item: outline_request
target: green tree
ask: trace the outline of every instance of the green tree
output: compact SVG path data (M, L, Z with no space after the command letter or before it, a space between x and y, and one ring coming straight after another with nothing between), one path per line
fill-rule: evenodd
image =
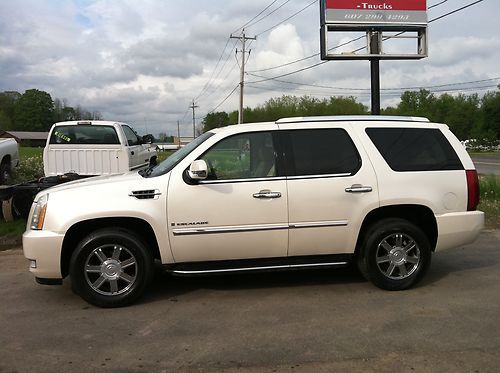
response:
M10 91L6 91L4 92L0 92L0 129L5 130L13 129L15 121L15 105L17 101L21 96L20 92Z
M429 90L422 89L418 91L405 91L401 96L401 101L398 106L399 115L422 116L429 116L429 114L434 112L433 104L435 103L435 97Z
M483 133L485 137L496 140L500 139L500 92L489 92L482 98L481 102L482 106L481 127ZM500 90L500 84L499 87Z
M221 127L229 125L229 115L225 112L213 112L215 113L210 113L206 115L202 122L203 130L203 132L206 132L212 129Z
M54 111L52 98L49 93L35 89L25 90L25 93L16 101L15 110L15 129L23 131L48 131L48 130L53 122L53 113Z

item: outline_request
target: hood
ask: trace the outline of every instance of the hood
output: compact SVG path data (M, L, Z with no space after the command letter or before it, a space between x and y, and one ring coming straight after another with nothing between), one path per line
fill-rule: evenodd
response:
M99 186L105 184L109 186L113 184L127 182L133 183L138 180L145 180L139 175L138 171L132 171L122 174L107 175L92 177L84 178L77 180L61 184L50 188L45 190L44 192L52 193L61 191L66 190L78 188L85 188Z

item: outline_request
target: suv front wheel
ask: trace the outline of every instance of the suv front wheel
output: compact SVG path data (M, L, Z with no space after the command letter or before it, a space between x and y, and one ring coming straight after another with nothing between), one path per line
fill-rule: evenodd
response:
M430 265L431 255L429 240L422 230L412 223L403 219L391 218L379 221L368 229L360 257L358 259L358 266L363 275L375 285L385 290L404 290L416 284L423 276Z
M144 291L153 276L153 258L141 240L131 233L118 229L102 229L90 234L82 240L73 253L70 264L70 275L73 291L92 304L101 307L118 307L128 305L137 299Z

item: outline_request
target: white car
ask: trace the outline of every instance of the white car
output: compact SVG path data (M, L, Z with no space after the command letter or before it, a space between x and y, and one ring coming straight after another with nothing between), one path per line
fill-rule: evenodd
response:
M24 253L38 282L47 284L60 283L69 274L74 291L92 304L105 307L121 306L133 302L144 292L152 277L154 259L160 261L169 272L180 274L198 274L290 268L339 267L355 261L364 275L380 288L394 290L408 289L421 279L429 266L433 252L468 244L477 238L484 224L484 213L476 210L479 199L478 177L470 157L446 125L433 123L423 118L369 116L315 117L282 119L275 122L235 125L205 133L150 170L69 183L40 192L31 209L27 230L23 236Z
M0 139L0 186L6 182L10 179L11 173L14 168L18 166L19 162L19 156L18 145L15 139L7 138L9 139Z

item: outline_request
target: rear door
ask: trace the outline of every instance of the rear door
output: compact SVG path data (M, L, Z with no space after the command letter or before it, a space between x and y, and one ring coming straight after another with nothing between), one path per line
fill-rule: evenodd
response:
M378 195L377 180L372 166L360 143L349 134L348 125L336 124L334 128L325 128L325 124L311 123L307 129L290 129L290 124L282 133L286 148L289 227L290 225L288 256L350 253L354 251L358 232L364 217L368 211L378 206Z

